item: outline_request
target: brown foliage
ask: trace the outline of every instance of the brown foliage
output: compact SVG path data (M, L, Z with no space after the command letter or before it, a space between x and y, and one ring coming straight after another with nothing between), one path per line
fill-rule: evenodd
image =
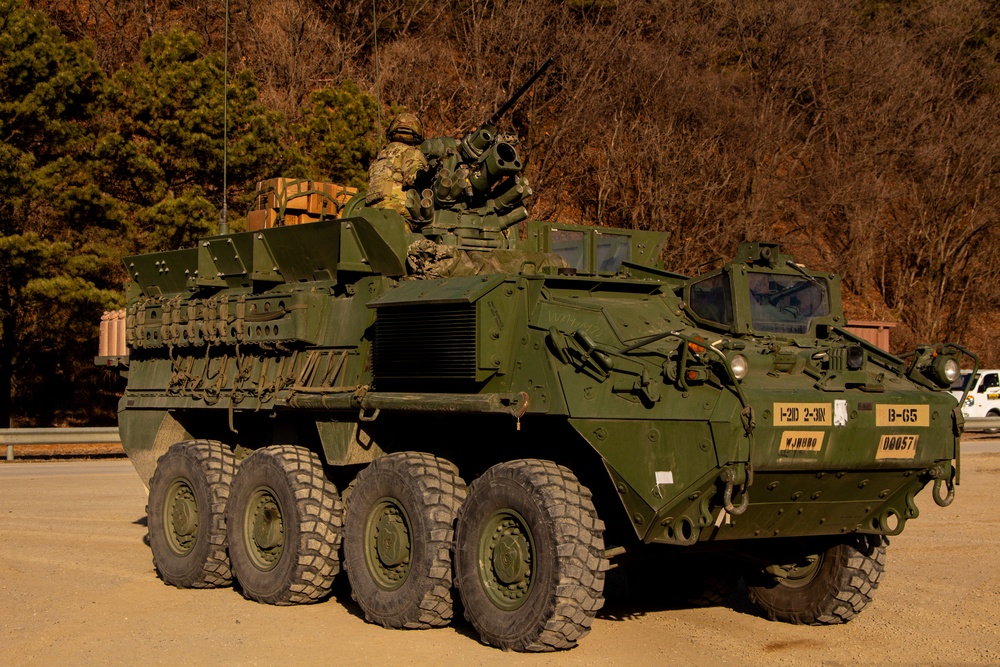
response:
M780 241L810 265L828 267L844 275L850 316L866 319L897 319L894 346L901 349L920 341L955 339L984 349L990 364L1000 363L1000 350L987 346L983 323L1000 311L1000 144L994 140L1000 119L1000 10L989 0L778 0L761 4L732 0L449 0L387 0L376 3L341 0L233 0L232 9L233 66L252 69L269 104L294 118L310 90L349 77L384 100L421 112L431 133L458 134L478 125L550 54L559 62L503 122L518 131L530 155L529 175L536 191L534 217L670 231L672 238L664 258L671 269L692 272L706 260L731 253L742 239ZM203 34L209 49L221 48L221 3L105 0L36 0L67 32L94 38L101 62L111 69L134 57L139 38L178 22Z

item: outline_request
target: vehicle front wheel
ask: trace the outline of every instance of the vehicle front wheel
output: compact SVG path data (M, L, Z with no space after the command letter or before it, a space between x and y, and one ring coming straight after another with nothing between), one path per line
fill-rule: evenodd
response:
M879 535L853 535L823 548L801 547L787 563L774 563L746 577L749 600L759 608L770 619L796 624L827 625L844 623L852 619L870 602L885 568L887 539Z
M358 474L347 503L345 524L344 561L354 597L363 610L367 620L387 627L416 629L448 625L453 616L452 584L452 550L456 515L467 494L467 487L453 464L427 453L401 452L379 458Z
M232 486L232 494L227 514L230 539L230 555L234 574L246 597L263 603L285 605L315 602L326 596L339 569L339 550L343 520L343 508L337 489L326 477L316 454L304 448L293 446L271 446L254 452L243 460Z
M227 552L226 507L237 462L231 451L219 442L202 440L175 443L160 457L150 483L147 511L148 534L155 568L165 583L181 588L206 588L228 586L232 580L230 562Z
M486 643L506 650L543 651L571 648L588 632L598 609L602 606L606 560L604 556L603 526L594 508L589 490L566 468L547 460L516 460L494 466L472 483L466 502L459 511L455 554L456 581L467 618Z

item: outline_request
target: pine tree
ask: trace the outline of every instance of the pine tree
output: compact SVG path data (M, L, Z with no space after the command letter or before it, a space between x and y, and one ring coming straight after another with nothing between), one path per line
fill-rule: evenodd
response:
M124 204L137 250L164 250L186 246L214 231L223 203L224 62L220 53L202 55L200 37L176 29L152 37L141 46L142 60L115 74L111 85L110 126L102 136L96 156L103 162L102 186ZM254 182L280 174L285 164L279 141L284 129L284 117L260 105L253 77L245 70L230 78L228 94L228 193L236 224L247 208Z
M329 86L311 93L309 106L304 110L303 120L292 127L295 155L300 162L296 167L296 175L330 181L343 185L363 187L367 184L367 170L378 149L377 123L378 103L373 96L364 93L353 81L346 81L339 86Z
M95 143L91 123L101 108L104 76L93 60L89 43L70 44L40 13L25 9L18 0L0 0L0 186L4 195L0 200L0 426L10 425L14 405L34 407L29 412L51 414L76 386L76 368L73 362L92 343L102 308L112 305L120 296L108 288L112 241L118 233L112 207L91 179L87 158Z

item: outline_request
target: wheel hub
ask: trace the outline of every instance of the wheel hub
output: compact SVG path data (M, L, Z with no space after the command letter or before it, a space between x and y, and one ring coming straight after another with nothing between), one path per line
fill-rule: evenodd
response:
M199 522L199 515L197 503L193 490L186 480L178 479L173 482L168 490L164 507L164 523L169 546L177 555L184 556L191 552L195 545Z
M526 600L532 588L534 551L532 535L526 521L516 512L509 508L497 512L486 521L480 541L479 558L479 570L480 580L490 600L501 609L509 611L520 607Z
M366 528L366 561L369 571L377 585L386 590L394 590L400 587L406 579L409 573L412 547L411 537L406 513L395 498L383 498L375 504L369 515Z
M280 559L283 550L284 538L284 527L281 507L271 490L263 488L255 491L251 497L246 514L246 542L251 559L257 567L263 570L271 570Z
M529 571L528 560L530 556L529 546L523 536L519 534L504 534L497 542L493 554L493 567L498 579L505 584L513 584L524 581Z
M819 571L823 559L818 555L810 555L795 563L782 565L772 565L766 568L767 572L773 576L779 584L788 588L800 588L809 584L815 577Z

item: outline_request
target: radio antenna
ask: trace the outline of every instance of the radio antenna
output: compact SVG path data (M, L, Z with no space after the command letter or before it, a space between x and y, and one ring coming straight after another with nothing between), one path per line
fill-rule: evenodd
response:
M224 103L224 135L223 158L223 199L222 210L220 215L219 230L220 235L229 234L227 199L228 184L227 179L228 157L228 44L229 22L229 0L225 0L225 4L224 39L224 87L223 91Z
M377 35L377 23L376 0L372 0L373 14L373 35L374 53L375 75L375 88L377 107L377 131L376 144L381 143L382 135L381 124L382 113L380 91L380 80L378 50Z

